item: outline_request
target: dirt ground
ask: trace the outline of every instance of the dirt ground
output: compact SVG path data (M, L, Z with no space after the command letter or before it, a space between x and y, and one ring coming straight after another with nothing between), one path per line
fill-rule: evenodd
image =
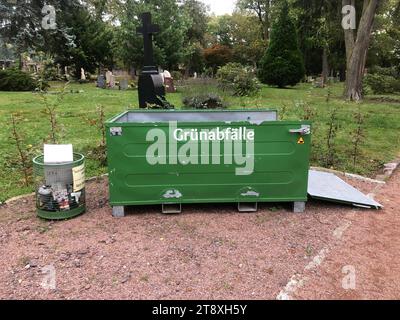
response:
M379 191L376 199L386 206L382 211L357 209L342 205L310 201L305 214L293 214L289 205L273 204L262 204L258 213L237 213L234 204L185 206L182 215L161 215L159 207L144 207L131 209L126 218L114 219L108 204L107 179L99 179L88 184L88 212L72 221L48 222L35 217L33 196L0 207L0 299L275 299L285 288L294 275L301 279L301 284L294 290L289 290L288 298L306 299L377 298L399 298L400 269L398 255L400 248L400 218L397 214L400 203L400 176L398 172L391 181ZM354 290L343 290L343 266L354 266L356 283ZM43 288L43 281L49 278L45 270L55 270L55 289ZM376 189L376 184L354 181L350 182L367 193ZM315 268L306 268L316 262Z
M310 275L310 281L304 285L295 297L301 299L400 299L400 260L399 256L400 248L400 172L397 171L387 185L380 189L375 199L385 206L385 209L375 214L356 214L348 217L350 227L344 232L342 240L336 243L319 270ZM344 291L343 287L348 288L349 270L354 274L354 287Z

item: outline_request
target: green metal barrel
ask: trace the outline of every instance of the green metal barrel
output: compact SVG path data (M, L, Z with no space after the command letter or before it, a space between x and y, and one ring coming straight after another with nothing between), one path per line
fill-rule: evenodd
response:
M33 159L33 171L36 194L36 206L38 216L44 219L53 220L58 220L69 219L84 213L86 209L85 180L85 158L82 154L74 153L74 161L66 163L56 164L52 164L44 163L44 156L42 155Z

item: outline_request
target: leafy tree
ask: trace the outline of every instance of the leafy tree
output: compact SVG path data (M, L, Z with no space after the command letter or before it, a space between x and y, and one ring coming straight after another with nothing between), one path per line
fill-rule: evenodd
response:
M381 6L380 10L376 16L375 27L376 32L373 33L370 49L368 55L367 66L373 70L378 66L385 68L397 68L397 72L400 76L400 1L396 0L388 0Z
M187 30L187 39L192 42L197 42L204 45L205 39L205 35L207 31L208 15L208 7L203 3L197 0L184 0L182 7L183 11L191 20L191 22Z
M208 15L208 6L197 0L184 0L182 7L183 11L187 18L187 19L192 21L187 31L186 38L187 45L184 51L184 61L186 68L186 76L192 73L203 71L205 63L203 53L203 49L205 45L205 35L207 31Z
M198 42L193 42L195 43L188 43L188 46L186 47L183 61L185 65L185 74L187 77L195 72L202 72L204 69L205 65L204 50L202 45Z
M143 37L135 31L142 23L140 17L142 13L147 11L152 13L152 17L153 23L160 25L160 32L154 36L154 51L156 64L168 69L173 70L182 62L185 55L186 39L186 35L190 25L190 20L184 13L183 9L176 0L128 0L124 3L121 3L122 11L120 18L121 25L118 30L118 41L119 45L118 54L127 66L132 66L139 69L143 66Z
M232 46L233 52L233 60L238 63L255 67L263 55L267 43L262 39L261 32L257 28L258 21L256 17L249 15L245 15L237 13L234 13L231 18L231 27L230 36L233 40Z
M254 15L239 13L237 12L231 15L226 15L218 17L214 17L209 24L209 37L210 47L214 44L219 44L228 47L232 49L232 60L229 62L236 62L245 65L250 65L255 66L262 56L266 45L266 42L262 40L261 33L258 27L258 20Z
M122 0L81 0L81 2L86 4L90 12L96 19L106 21L116 26L119 22L119 18L123 11L123 7L121 4Z
M322 0L293 0L291 13L294 15L299 36L300 42L300 47L304 58L307 74L322 74L323 83L326 83L330 70L344 70L345 62L344 56L345 54L343 40L343 31L340 23L341 17L341 3L336 1Z
M12 45L8 43L9 44L5 43L1 36L0 37L0 58L3 59L10 60L14 60L15 58L15 53Z
M275 12L277 5L282 1L278 0L237 0L237 6L239 10L255 13L257 17L261 27L261 35L263 40L269 40L270 36L270 31L273 20L273 16Z
M260 62L258 75L260 80L264 83L280 87L293 86L300 82L304 78L305 72L302 55L299 49L296 29L291 17L290 17L287 3L284 3L278 19L272 29L270 45L269 46Z
M206 48L204 51L204 55L206 63L208 67L213 69L213 73L215 74L218 68L232 61L232 49L226 46L218 44L214 44L211 48Z
M90 13L87 6L84 2L77 0L71 0L67 1L57 0L53 1L52 4L56 11L56 29L44 29L42 26L43 15L42 10L47 1L41 0L33 0L29 1L17 0L15 5L11 1L0 4L0 26L1 24L0 33L7 43L12 43L17 53L21 56L22 53L28 51L42 51L55 57L55 61L65 65L74 65L76 70L76 75L79 76L81 66L89 71L93 71L101 63L109 62L111 54L111 33L104 22L98 19Z
M394 48L394 63L396 66L399 76L400 74L400 2L398 2L392 15L393 22L393 26L390 32L391 37L395 40L394 43L393 50Z
M0 34L6 44L12 44L17 54L20 58L22 53L32 48L42 48L44 45L44 33L47 32L41 27L42 15L41 11L44 5L44 1L40 0L25 1L21 0L15 1L4 1L0 2ZM57 31L52 30L48 32L54 35L56 32L61 31L58 27Z
M111 27L105 23L89 13L86 7L76 7L68 11L64 11L60 17L68 30L69 35L73 38L73 46L65 45L65 42L55 42L52 47L52 52L56 57L55 62L64 65L70 65L74 66L75 76L79 78L81 67L87 71L93 73L99 67L103 65L111 67L113 63L113 53L112 49L113 43L113 33Z
M233 40L231 36L232 26L231 20L231 15L226 15L219 16L213 16L210 20L208 27L208 31L209 35L207 40L207 46L211 46L215 44L219 44L227 47L232 48L233 44Z

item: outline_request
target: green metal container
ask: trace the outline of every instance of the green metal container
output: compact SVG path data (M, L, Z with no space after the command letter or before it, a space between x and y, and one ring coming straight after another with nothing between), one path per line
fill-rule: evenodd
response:
M42 155L33 159L34 177L36 193L36 204L38 216L44 219L53 220L58 220L69 219L84 213L86 209L85 192L85 158L82 154L74 153L74 161L60 164L52 164L44 163L44 156Z
M300 205L298 211L302 211L307 200L307 190L311 136L310 122L286 121L277 121L277 112L272 110L206 111L174 111L128 111L106 122L110 197L110 202L115 216L124 216L124 206L161 204L165 206L189 203L239 203L239 209L246 208L246 204L255 209L258 202L293 202Z

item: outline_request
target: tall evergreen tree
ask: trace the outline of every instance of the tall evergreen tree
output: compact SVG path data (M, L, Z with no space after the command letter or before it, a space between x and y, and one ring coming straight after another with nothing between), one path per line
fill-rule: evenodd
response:
M67 11L63 11L59 16L61 22L63 22L69 34L73 40L73 46L66 45L65 41L58 41L55 38L51 46L52 51L49 52L55 56L55 62L59 63L63 66L70 66L74 67L74 73L75 77L79 78L81 73L81 68L84 68L86 72L94 73L98 67L103 66L110 68L113 64L113 54L112 50L113 40L113 35L111 26L94 16L88 11L86 6L77 6ZM51 44L51 38L46 42Z
M263 83L280 87L293 86L300 82L305 77L305 69L302 55L299 47L297 34L295 26L289 14L288 4L285 1L280 12L278 19L272 28L270 44L259 64L259 71L258 76Z
M100 64L112 64L112 33L108 25L100 19L91 14L86 4L79 0L54 0L52 4L56 14L55 18L56 25L55 29L45 29L42 25L44 15L42 11L46 1L44 0L19 1L0 2L0 36L6 44L11 44L17 56L21 57L24 52L35 51L43 52L54 57L55 61L63 66L74 66L76 77L80 77L80 67L93 73Z

